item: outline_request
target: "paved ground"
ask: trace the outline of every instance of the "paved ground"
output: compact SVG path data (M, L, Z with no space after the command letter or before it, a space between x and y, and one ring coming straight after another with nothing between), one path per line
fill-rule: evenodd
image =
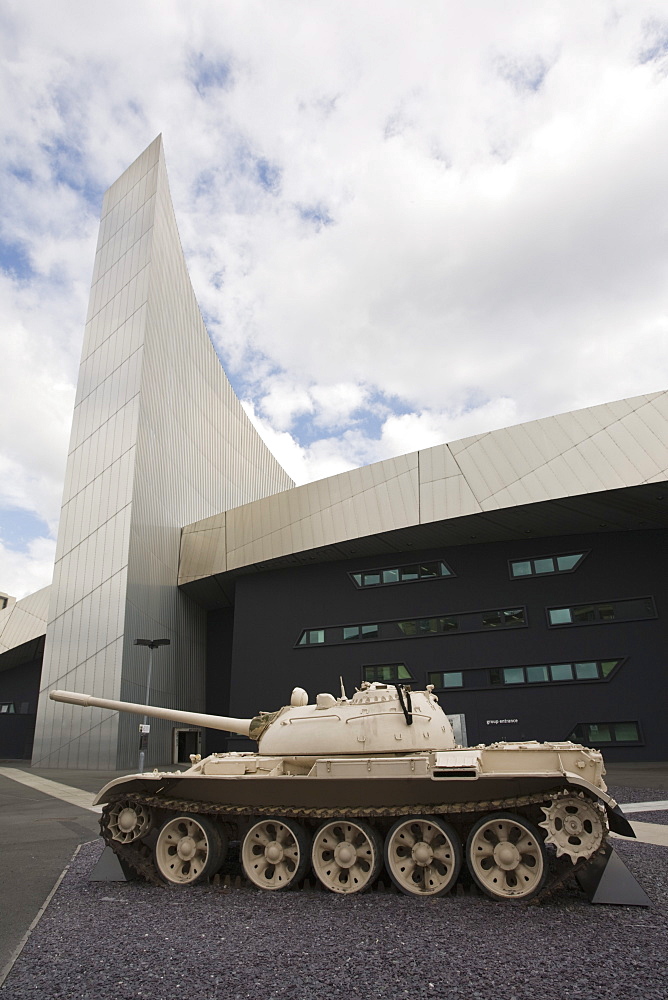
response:
M0 839L2 859L2 873L0 877L0 979L3 970L78 845L99 836L99 812L63 800L10 779L1 773L2 769L18 770L89 793L89 799L107 781L123 772L73 771L50 769L31 769L28 761L0 761Z
M606 782L610 785L650 788L659 790L663 789L668 791L668 762L641 762L630 764L606 764Z
M0 975L18 946L63 869L68 864L77 845L94 840L98 834L98 814L90 808L93 793L107 781L123 772L90 772L47 769L30 769L27 762L1 761L0 766L0 842L2 846L2 877L0 881ZM646 802L668 799L668 763L659 764L609 765L607 779L615 794L618 785L625 796L620 801ZM45 788L56 782L52 792L64 787L74 790L74 802L68 802L40 790L18 783L1 772L6 768L13 768L46 779ZM630 815L632 821L666 824L668 812L649 812ZM665 848L647 848L665 869ZM81 797L77 790L90 794Z

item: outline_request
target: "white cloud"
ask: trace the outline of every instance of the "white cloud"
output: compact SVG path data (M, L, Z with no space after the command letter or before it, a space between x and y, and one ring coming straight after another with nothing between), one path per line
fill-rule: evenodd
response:
M55 555L55 540L38 536L30 544L27 551L19 552L6 547L0 539L0 589L14 597L20 599L50 584L53 577L53 567Z
M319 438L308 445L301 445L290 432L277 429L272 423L257 414L251 401L244 401L242 405L252 422L267 445L297 485L324 478L356 467L368 460L369 443L360 435L351 430L338 437Z
M37 279L28 284L17 282L0 275L0 323L4 334L0 360L0 376L2 387L2 404L0 450L0 505L17 506L35 513L55 530L58 520L74 396L74 378L80 349L78 328L83 316L77 316L77 291Z
M4 241L21 250L26 273L2 277L2 495L54 525L65 460L100 192L162 131L178 221L198 298L239 394L248 399L279 458L299 481L493 427L664 387L668 365L667 247L668 105L668 18L657 0L591 0L586 4L489 0L472 5L387 0L380 19L376 3L342 6L333 0L226 4L110 0L104 7L79 0L4 5L0 75L4 111L0 152Z

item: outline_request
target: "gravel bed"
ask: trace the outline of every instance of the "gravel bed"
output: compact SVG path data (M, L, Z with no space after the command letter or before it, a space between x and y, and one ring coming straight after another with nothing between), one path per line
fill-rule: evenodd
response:
M662 789L623 786L610 784L608 787L609 794L619 803L625 803L646 802L664 800L668 799L668 790Z
M619 803L649 802L668 799L668 793L656 789L640 788L634 788L622 786L609 786L609 792ZM629 822L645 822L668 825L668 810L657 810L638 813L628 813Z
M666 848L620 841L614 845L652 900L652 908L592 906L579 890L563 888L539 906L493 901L470 890L429 901L383 890L344 898L319 889L274 893L243 886L200 885L189 889L152 887L144 883L90 882L89 875L101 849L101 842L86 844L81 849L0 992L3 1000L121 1000L147 997L151 1000L201 1000L249 998L296 1000L447 997L455 1000L533 1000L539 994L574 1000L664 1000L668 992L665 945L668 928L668 872Z
M660 810L662 811L630 813L627 817L631 823L640 822L653 823L659 825L668 825L668 810Z

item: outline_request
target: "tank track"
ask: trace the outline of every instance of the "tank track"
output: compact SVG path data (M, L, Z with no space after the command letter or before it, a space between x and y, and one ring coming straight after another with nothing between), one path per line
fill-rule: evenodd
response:
M137 803L156 808L217 816L242 817L283 815L291 818L320 819L361 817L366 818L386 818L405 815L456 815L466 813L483 813L505 809L518 808L541 803L560 792L561 786L549 791L527 795L483 801L478 800L458 803L414 805L383 807L337 807L245 806L236 806L170 798L142 793L123 794L123 798Z
M561 787L546 792L484 801L479 800L445 804L411 805L379 808L375 807L345 807L341 808L303 807L236 806L172 798L142 793L123 794L122 799L138 804L177 813L192 813L228 819L279 815L299 819L322 820L336 818L390 818L408 815L439 815L456 817L462 815L505 810L515 810L542 803L560 792ZM100 824L102 838L118 857L123 867L151 884L164 887L164 883L157 873L150 849L141 841L123 844L113 840L106 821L108 811L114 800L104 806ZM549 898L590 864L602 848L600 846L589 859L581 859L574 865L559 858L556 876L534 897L524 905L537 905Z

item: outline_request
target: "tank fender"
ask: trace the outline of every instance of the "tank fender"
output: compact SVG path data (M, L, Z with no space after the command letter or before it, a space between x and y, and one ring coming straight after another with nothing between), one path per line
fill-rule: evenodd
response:
M122 776L109 782L98 792L93 801L92 805L104 805L114 796L118 793L128 793L147 792L153 794L170 791L184 772L180 772L173 777L164 773Z
M605 807L611 831L625 837L635 838L636 836L629 822L624 815L616 800L601 789L571 772L563 772L569 785L578 785L584 788L600 800Z

